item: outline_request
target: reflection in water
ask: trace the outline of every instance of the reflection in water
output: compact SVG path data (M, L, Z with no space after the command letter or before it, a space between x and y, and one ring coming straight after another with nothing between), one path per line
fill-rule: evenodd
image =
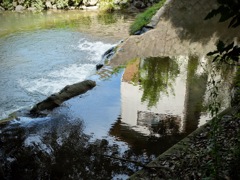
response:
M206 102L208 96L206 92L208 72L203 71L202 64L207 60L192 56L190 57L175 57L177 65L172 67L179 67L173 72L178 72L173 81L163 81L170 82L172 86L166 91L171 93L161 93L155 106L149 107L147 101L141 102L144 90L142 85L133 85L131 81L124 76L121 86L121 114L119 116L120 104L119 100L120 94L118 91L120 87L121 72L104 81L97 80L97 87L83 96L73 98L44 118L33 119L22 117L8 125L1 125L0 137L0 151L1 155L0 162L2 163L5 176L9 179L89 179L126 179L130 175L142 167L130 162L121 159L128 159L146 164L157 156L185 137L199 126L205 122L206 118L203 114L202 107ZM129 67L137 71L129 74L130 76L135 77L136 73L142 76L146 75L147 69L138 71L139 63L132 63L127 67L124 74L128 72ZM160 66L170 67L168 63L156 63ZM172 74L162 67L161 67L166 74ZM97 74L93 79L98 79Z
M179 130L180 126L181 117L180 116L176 116L165 114L161 114L149 112L138 111L137 124L137 125L149 127L152 132L151 131L151 135L156 135L160 137L168 135L176 134L180 132Z
M67 85L82 81L95 72L96 64L103 60L102 56L106 51L123 38L128 37L128 27L131 20L131 16L118 13L107 14L96 11L83 11L75 10L73 11L45 11L41 13L36 13L25 11L21 13L4 11L0 13L0 78L0 97L0 119L7 117L11 113L17 110L31 106L35 103L43 100L49 95L58 91Z
M170 59L170 57L152 57L144 60L142 68L141 67L140 83L143 90L142 101L147 101L149 107L155 106L159 99L162 93L167 95L170 93L174 93L173 89L173 85L177 76L179 73L179 68L177 63L174 59Z
M173 134L168 134L166 133L168 128L164 128L164 125L159 124L151 125L152 130L152 132L154 128L156 129L155 133L153 135L149 134L147 137L145 133L144 135L144 130L139 128L136 129L135 127L131 126L123 121L123 119L119 118L117 122L113 125L109 132L109 134L118 138L118 140L126 142L130 147L132 151L138 155L144 154L148 156L150 158L148 159L154 158L165 151L179 141L184 138L187 134L174 132ZM161 137L154 136L158 133L162 133ZM173 123L170 127L172 127L172 125L177 127L177 125ZM160 132L159 130L164 130ZM169 125L171 124L169 121ZM165 122L162 123L165 124Z
M158 149L158 153L162 153L170 146L166 141L168 140L177 142L206 122L210 117L205 108L208 103L208 94L207 90L209 74L211 74L211 68L210 68L206 58L201 58L194 56L187 57L179 56L172 59L168 57L156 58L148 58L141 62L142 64L136 61L127 65L121 85L122 110L121 117L117 123L113 127L110 132L111 134L128 143L134 148L141 146L141 150L145 148L147 152L153 152L150 146L152 138L156 142L151 145ZM224 86L222 92L225 102L228 97L226 96L227 92ZM140 77L140 82L136 86L136 77ZM223 104L227 106L227 103Z
M200 117L203 110L204 96L206 92L208 76L206 72L199 74L197 72L200 63L198 57L192 56L190 56L188 61L187 72L186 94L185 103L185 108L184 125L183 129L187 132L191 132L198 128L199 122Z
M36 13L27 11L21 13L13 12L0 12L0 20L1 24L0 29L0 37L2 37L13 33L20 32L30 31L44 29L51 29L55 28L59 29L73 29L82 33L86 33L94 35L95 37L108 38L110 41L112 36L116 37L119 40L128 37L128 28L133 18L132 18L131 14L112 13L110 14L97 11L81 11L77 10L67 11L60 11L62 10L54 11L48 10L40 13Z
M108 25L109 24L115 23L119 20L118 19L116 16L112 16L112 14L104 13L100 14L97 16L97 18L99 23Z
M76 119L73 121L68 121L69 117L66 117L62 116L45 119L22 119L18 122L16 121L10 126L3 127L1 124L2 131L0 132L1 136L0 147L4 147L4 151L1 151L1 161L3 168L5 179L17 179L21 180L34 179L111 179L114 177L119 177L124 179L140 168L129 162L118 160L110 157L119 157L145 163L150 161L147 156L136 156L130 149L120 153L120 147L116 144L112 144L106 139L92 141L90 136L83 133L83 123L80 119Z

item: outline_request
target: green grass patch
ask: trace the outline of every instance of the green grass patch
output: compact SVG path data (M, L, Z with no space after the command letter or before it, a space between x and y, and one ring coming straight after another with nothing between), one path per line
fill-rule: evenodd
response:
M131 26L130 27L130 31L129 29L130 35L133 35L135 33L150 22L151 19L156 13L164 4L167 1L165 0L160 0L160 1L147 9L143 12L138 15L137 16L135 20Z

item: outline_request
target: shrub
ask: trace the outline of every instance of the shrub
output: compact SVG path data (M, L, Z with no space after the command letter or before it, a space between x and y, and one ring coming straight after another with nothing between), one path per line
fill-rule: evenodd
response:
M114 2L113 1L115 0L100 0L99 5L100 10L106 12L110 12L114 11Z
M4 9L9 10L13 10L14 6L13 8L12 0L5 0L1 1L1 4L0 4Z
M147 9L147 10L142 13L139 14L136 18L132 25L130 27L130 34L132 35L138 31L143 27L149 23L153 15L155 15L158 10L162 7L166 0L162 0L160 1L156 4L155 4Z

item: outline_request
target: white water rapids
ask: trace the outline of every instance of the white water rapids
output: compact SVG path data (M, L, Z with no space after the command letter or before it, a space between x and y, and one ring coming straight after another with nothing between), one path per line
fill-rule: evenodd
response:
M82 81L96 72L95 67L102 59L102 55L115 44L106 42L102 42L84 34L65 30L40 30L32 32L18 33L0 39L0 85L0 119L7 117L8 114L19 109L30 106L51 94L57 92L67 85Z

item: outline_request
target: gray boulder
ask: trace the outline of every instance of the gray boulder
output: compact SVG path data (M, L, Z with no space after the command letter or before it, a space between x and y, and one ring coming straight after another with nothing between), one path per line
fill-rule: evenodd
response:
M93 6L97 5L97 4L99 0L83 0L83 2L82 3L86 6Z
M15 11L23 11L25 9L24 6L20 5L18 5L15 7Z
M52 7L52 3L50 1L46 1L45 6L49 9L53 8Z
M135 1L133 4L136 8L141 9L143 9L147 7L145 3L141 1Z

